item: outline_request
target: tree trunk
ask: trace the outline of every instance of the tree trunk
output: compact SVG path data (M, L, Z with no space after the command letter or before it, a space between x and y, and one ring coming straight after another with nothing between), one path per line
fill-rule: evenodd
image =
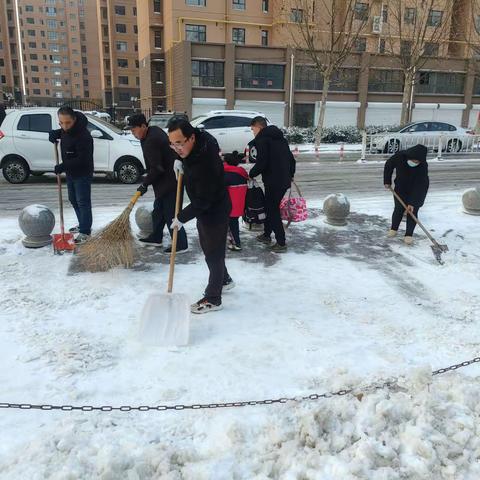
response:
M323 129L325 117L326 109L326 103L329 90L330 82L330 76L326 76L323 80L323 86L322 93L321 102L318 120L317 127L315 131L315 145L320 146L323 134Z
M411 92L413 80L413 75L411 71L406 71L404 78L404 85L402 101L402 105L400 122L401 126L405 125L408 121L410 104L411 98Z

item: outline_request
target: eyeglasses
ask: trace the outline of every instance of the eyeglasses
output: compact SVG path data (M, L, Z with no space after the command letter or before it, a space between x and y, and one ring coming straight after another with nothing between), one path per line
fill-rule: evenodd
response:
M175 151L182 150L185 146L191 139L191 137L187 139L182 143L178 142L172 143L170 143L170 147Z

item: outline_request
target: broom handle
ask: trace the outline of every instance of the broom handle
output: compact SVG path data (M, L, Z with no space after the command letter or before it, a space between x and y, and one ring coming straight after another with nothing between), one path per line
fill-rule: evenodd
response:
M403 200L391 186L389 188L390 190L398 201L400 202L407 212L424 232L430 240L434 245L438 246L438 243L428 231L424 226L412 212L408 210L407 206Z
M172 247L170 259L170 266L169 273L168 286L167 293L172 293L173 288L173 284L175 263L177 244L178 234L178 228L174 228L173 232L172 241ZM181 203L183 177L183 173L179 173L177 184L176 200L175 211L175 217L176 219L180 211Z
M58 190L59 205L60 219L60 228L63 242L65 240L64 217L63 200L61 174L56 175ZM54 150L55 158L56 165L59 165L58 145L56 141L53 146L54 146Z

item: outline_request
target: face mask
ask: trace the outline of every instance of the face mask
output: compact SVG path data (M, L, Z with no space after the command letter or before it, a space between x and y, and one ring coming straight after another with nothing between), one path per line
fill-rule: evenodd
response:
M419 164L410 160L407 160L408 165L411 167L417 167Z

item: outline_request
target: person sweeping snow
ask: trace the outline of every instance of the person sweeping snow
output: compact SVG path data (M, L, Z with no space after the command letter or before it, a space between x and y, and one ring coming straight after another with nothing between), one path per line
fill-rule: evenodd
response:
M395 185L394 190L407 205L407 210L411 212L418 218L418 211L423 205L425 201L429 186L429 182L427 156L427 148L422 145L417 145L407 150L399 151L387 160L384 169L384 187L391 190L393 170L396 170ZM405 211L405 209L399 200L395 198L395 207L392 216L391 228L386 236L392 238L396 236ZM413 243L413 235L416 223L410 215L407 215L407 223L404 241L408 246Z
M222 309L222 291L234 288L234 283L227 270L225 263L226 244L229 222L229 217L232 207L230 199L225 185L224 172L219 146L214 137L207 132L196 129L185 119L175 119L169 124L168 133L171 146L181 159L174 162L174 170L177 176L182 172L187 193L191 203L184 208L173 221L171 227L181 229L185 223L196 218L200 244L210 273L208 285L202 298L190 307L193 314L202 314Z
M248 174L245 169L239 166L242 158L236 150L233 153L224 155L225 164L224 162L225 180L232 204L232 210L230 214L229 227L231 237L231 241L228 247L230 251L242 251L241 245L239 223L239 217L243 216L245 209L245 202L247 190Z

